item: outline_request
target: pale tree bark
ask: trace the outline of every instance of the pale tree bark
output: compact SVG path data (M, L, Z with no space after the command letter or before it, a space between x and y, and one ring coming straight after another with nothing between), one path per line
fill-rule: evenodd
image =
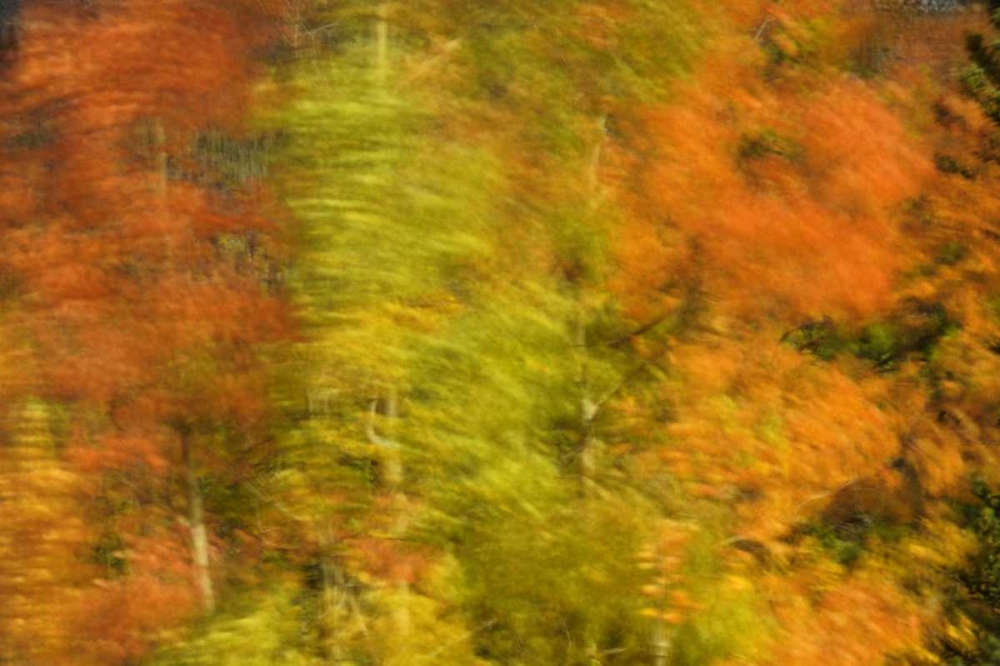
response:
M390 387L383 401L382 426L381 433L376 425L379 401L375 400L371 404L366 433L369 442L381 449L385 473L382 481L391 497L394 516L391 531L393 538L402 539L409 529L409 504L404 489L404 471L398 442L394 438L394 427L399 418L398 393L396 387ZM391 2L382 1L376 6L373 30L374 52L373 71L377 95L386 93L390 70L390 46L389 23ZM410 609L410 589L408 579L396 580L396 598L391 612L397 640L405 645L410 635L412 623Z
M579 457L580 474L584 485L584 492L587 492L596 472L596 451L597 443L594 436L594 420L601 406L601 400L594 396L589 371L589 348L586 332L587 314L585 305L580 301L574 333L574 345L577 351L577 377L580 394L579 409L580 428L582 433ZM585 178L591 207L596 207L599 203L599 174L607 127L607 116L602 114L597 121L597 137L588 162Z
M207 532L204 520L203 500L193 460L191 438L190 433L184 431L181 435L182 461L183 472L186 489L188 515L187 520L191 538L192 559L203 608L208 614L215 611L215 595L210 573L209 548ZM158 196L165 205L168 185L168 166L166 146L166 132L162 119L157 118L152 125L156 175L156 188Z
M291 25L289 30L289 34L287 38L293 49L297 51L299 49L301 41L301 35L303 24L303 9L302 2L295 2L290 4L289 9L289 21Z
M578 309L574 332L574 345L577 355L577 379L579 390L579 426L581 430L581 439L579 453L579 470L581 482L581 492L585 501L590 497L594 489L596 472L597 441L595 441L594 420L599 410L599 404L595 401L590 373L589 342L587 338L587 308L583 296L583 285L578 285ZM587 203L589 208L596 209L600 202L599 189L599 174L606 128L606 116L602 115L597 122L598 134L587 165L585 179L587 190ZM598 661L598 648L596 642L589 641L586 650L592 661Z
M574 345L577 351L577 380L579 391L579 426L581 430L581 439L579 451L579 470L583 486L584 494L588 492L596 471L594 429L593 421L597 414L599 406L593 398L589 373L589 356L585 312L581 306L575 326L575 336Z
M403 538L409 527L409 503L403 487L404 473L399 444L393 438L394 423L399 419L398 394L396 388L391 388L384 402L384 434L379 434L375 424L378 400L372 402L367 429L367 435L370 442L382 450L385 469L384 483L392 498L393 509L395 516L392 533L395 538ZM412 624L411 620L409 599L410 591L408 580L403 579L396 582L397 600L392 610L395 629L401 641L405 641L410 634Z
M196 579L205 612L212 613L215 608L215 596L210 571L209 543L204 519L203 500L193 460L190 436L185 433L182 437L182 460L186 485L188 514L187 519L191 537L192 556Z
M653 666L668 666L672 651L672 644L668 628L665 621L659 617L652 620L653 624L651 635L651 646L653 658Z
M342 645L345 638L357 632L367 634L368 629L356 599L346 582L344 572L336 558L337 537L333 525L328 521L321 521L316 527L320 552L320 562L323 590L323 629L325 633L324 642L328 647L326 655L335 662L345 661L345 656Z
M600 394L595 392L589 370L590 345L587 336L586 327L587 319L585 306L581 303L578 310L574 344L577 351L578 365L578 383L580 392L579 413L581 436L579 466L584 496L591 495L595 486L599 442L595 436L595 419L608 402L633 379L646 369L646 363L642 363L635 369L624 374L616 384ZM596 209L601 202L600 181L600 169L607 133L608 115L602 114L597 120L597 137L587 166L586 179L590 207ZM649 638L650 650L653 657L653 666L668 666L672 650L670 631L663 618L653 618ZM590 654L597 654L596 645L589 645Z
M317 528L320 553L319 553L323 590L323 622L321 627L329 635L323 636L324 642L329 644L328 656L335 661L341 661L343 657L339 642L339 623L342 607L341 599L343 592L338 569L333 558L334 540L333 531L327 523L321 523Z

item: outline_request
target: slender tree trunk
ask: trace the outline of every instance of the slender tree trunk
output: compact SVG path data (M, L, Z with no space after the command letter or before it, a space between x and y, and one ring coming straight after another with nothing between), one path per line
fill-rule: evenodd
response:
M397 539L403 537L409 529L409 504L404 489L404 472L399 447L394 438L394 425L398 418L398 392L394 387L389 390L385 403L384 418L384 432L380 437L372 427L369 431L369 439L384 449L383 459L385 466L384 483L391 494L394 516L392 532ZM389 2L378 3L374 27L374 71L377 93L383 93L388 82L390 65L389 58ZM404 571L402 577L396 581L397 598L392 611L394 627L398 641L405 644L411 632L412 621L410 612L408 571Z
M300 36L303 20L302 2L296 2L294 6L294 10L290 13L292 24L291 44L294 51L298 51L300 44Z
M581 298L575 330L575 345L578 357L578 380L580 391L579 417L582 435L580 447L580 472L584 486L584 491L587 492L596 472L595 448L596 444L593 433L593 422L599 409L599 403L597 397L593 395L589 372L589 352L586 331L586 308ZM603 113L597 120L598 134L587 166L586 179L590 206L595 207L599 204L599 173L606 133L607 115Z
M396 515L392 531L395 537L402 538L409 529L409 503L403 487L404 471L399 449L393 438L393 425L399 417L398 406L398 394L395 388L391 388L386 403L386 437L395 444L385 452L386 472L385 481L392 495L393 508ZM412 624L409 603L410 590L407 571L402 579L397 581L397 602L393 610L395 630L402 641L409 636Z
M594 422L601 405L599 398L594 395L590 374L589 342L587 336L587 308L583 298L583 285L578 285L578 315L575 330L575 344L578 356L578 379L580 390L579 412L581 435L579 466L581 481L581 490L585 506L584 510L589 512L589 499L593 496L597 468L597 447L599 443L594 438ZM587 196L587 204L590 209L596 209L600 203L600 166L606 133L607 116L603 114L597 120L597 139L592 150L586 174ZM587 652L593 663L600 663L598 643L592 639L587 642Z
M579 414L581 434L581 439L579 453L579 469L585 493L587 492L595 474L595 444L593 434L593 420L596 415L597 407L591 392L588 363L588 343L586 335L586 323L582 307L575 328L575 337L574 344L577 349L578 363L578 382L580 394L579 405Z
M202 496L193 464L190 440L188 435L182 435L182 455L186 483L189 527L191 535L192 555L197 582L202 599L203 608L208 613L213 613L215 606L214 590L210 574L208 537L205 525Z
M594 437L593 422L598 410L598 405L593 396L589 368L589 355L586 325L585 308L580 306L575 327L574 342L577 352L578 365L579 405L579 425L581 432L579 455L580 493L584 513L589 514L590 508L589 504L594 494L594 482L596 475L596 447L598 443ZM586 650L591 663L600 663L598 645L594 640L588 640Z
M391 388L384 404L384 432L380 435L375 423L378 401L372 402L367 432L368 440L382 451L382 459L385 471L382 482L391 497L394 520L391 531L396 538L402 538L409 529L409 511L408 500L403 489L404 481L404 472L398 443L393 439L393 426L398 417L398 395L396 389ZM397 601L392 610L396 632L401 641L405 641L410 632L411 622L409 606L409 570L404 570L399 580L396 581Z
M587 179L592 202L596 202L599 184L599 172L603 149L604 144L607 131L607 115L605 114L599 117L597 122L598 138L592 151L590 162L588 168Z
M670 638L666 624L662 619L657 618L653 620L653 626L651 630L651 645L653 656L653 666L668 666L672 650Z
M394 494L402 493L403 473L402 463L398 446L393 439L394 424L399 417L398 396L396 389L392 388L389 392L385 405L385 437L392 443L391 447L387 448L385 457L386 465L385 483Z
M335 545L334 531L328 522L322 522L318 528L318 538L320 549L320 561L323 589L323 621L321 625L323 647L325 655L337 663L344 658L340 647L341 633L340 621L343 615L344 595L343 577L334 559L333 553Z

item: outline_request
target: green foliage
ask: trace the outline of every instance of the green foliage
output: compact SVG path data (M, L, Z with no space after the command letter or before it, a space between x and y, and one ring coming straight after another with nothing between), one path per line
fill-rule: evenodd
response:
M851 343L849 336L838 327L832 320L824 319L816 321L807 322L798 328L788 332L783 336L782 341L794 347L800 351L810 353L825 361L831 360Z
M191 149L195 163L207 174L211 174L212 185L225 191L231 191L256 181L261 181L267 176L266 163L266 154L275 147L276 137L266 135L243 138L235 138L218 131L208 131L197 135Z
M809 322L784 334L782 341L801 351L813 354L823 360L831 360L843 352L849 352L869 362L881 371L892 371L900 361L911 355L920 355L929 360L939 340L958 328L959 324L950 318L945 307L938 303L911 301L889 317L870 323L858 332L852 332L828 319ZM942 248L938 261L945 265L960 261L967 249L959 244L948 244Z
M638 591L640 578L632 560L644 527L634 512L630 520L622 520L632 508L609 502L594 506L574 507L571 496L532 499L489 520L477 515L466 528L467 534L454 548L463 565L463 604L478 622L492 622L489 630L476 640L478 652L494 663L584 663L590 649L619 654L622 662L642 651L643 640Z
M968 248L964 244L954 241L949 241L941 247L934 261L941 265L951 266L958 263L968 255Z
M551 112L538 119L555 118L550 113L597 115L602 109L594 107L604 98L626 98L660 94L658 81L686 73L703 37L697 16L684 2L658 3L641 0L623 0L604 13L592 3L576 0L562 0L541 6L531 2L505 2L486 5L466 1L452 3L457 26L468 29L466 61L476 76L479 92L494 102L523 105L540 110L539 101L546 100ZM581 108L571 100L585 90L587 107ZM555 128L542 124L548 134Z
M127 574L128 564L124 556L124 547L119 534L109 533L102 536L94 546L92 555L95 562L105 570L105 575L109 578L113 578Z
M758 592L750 579L727 572L718 554L719 535L709 528L697 533L688 550L685 560L684 581L693 598L701 604L699 611L676 629L674 663L691 666L732 659L737 660L759 657L762 646L775 627L764 599Z
M994 41L988 43L982 34L970 34L966 40L966 49L970 63L959 72L959 82L967 94L978 102L987 116L996 123L1000 122L1000 60L1000 42ZM991 17L996 27L999 12L993 11Z
M161 666L270 666L278 663L293 666L310 666L322 662L304 651L302 646L303 608L295 601L294 592L287 589L275 589L264 595L243 614L224 614L211 619L198 629L185 641L174 647L163 649L151 662Z
M870 361L878 367L889 369L900 354L901 350L898 329L891 323L878 322L866 327L859 341L858 348L858 355Z
M642 640L637 591L640 583L633 559L643 532L655 513L647 501L625 488L582 499L575 455L580 442L578 370L572 340L573 303L549 286L492 292L489 303L481 303L424 344L412 376L409 412L401 436L408 444L406 458L427 504L414 534L455 556L461 578L460 603L473 626L489 625L473 641L482 656L499 663L581 663L591 646L627 657L640 649ZM613 369L591 361L591 380L610 381Z
M941 651L950 666L984 666L995 663L1000 656L1000 517L1000 495L978 480L972 489L979 503L964 506L964 512L969 528L975 532L979 545L978 551L971 559L965 569L957 573L961 586L954 602L973 622L974 645L961 644L944 638Z
M866 552L871 550L874 543L898 543L907 532L907 528L876 516L858 515L848 520L835 524L825 521L807 524L799 533L803 538L812 539L836 561L841 565L849 568L856 565Z
M969 571L964 577L964 583L973 597L979 599L994 613L1000 612L1000 516L1000 495L994 493L983 484L978 484L973 491L982 504L970 509L971 524L976 533L980 546L979 552L974 559Z
M864 540L866 531L864 523L859 521L843 526L833 526L826 523L808 524L802 532L805 537L815 539L820 547L828 552L834 560L845 567L849 567L856 563L865 551Z
M856 349L857 355L869 361L881 370L890 370L901 360L909 354L921 354L927 359L940 338L957 328L957 323L950 319L944 306L940 304L914 301L887 321L873 323L866 328L858 341Z
M946 666L989 666L1000 662L1000 639L989 633L979 634L979 638L974 654L954 646L948 646L942 651Z
M601 288L610 265L609 239L619 213L603 202L599 178L601 151L614 129L612 115L618 105L661 96L665 80L685 72L699 40L692 28L694 14L680 3L625 2L609 10L576 0L545 4L512 1L486 5L461 1L393 6L382 38L376 5L320 3L308 20L314 38L297 62L275 77L279 103L260 119L260 132L282 138L270 148L268 170L293 218L296 259L288 279L305 334L287 356L278 394L289 416L280 438L279 456L257 498L272 521L310 545L310 591L352 599L352 617L369 628L352 634L293 595L280 608L300 618L302 641L289 643L290 619L246 658L292 646L300 654L337 654L360 663L590 663L644 664L649 627L641 615L643 575L634 558L663 509L613 469L605 451L618 426L608 402L642 382L644 363L616 341L628 327ZM427 549L435 571L405 587L362 570L352 539L389 532L393 540ZM404 479L392 490L394 519L384 516L389 458L376 437L392 442ZM232 624L222 623L190 644L198 654L219 654ZM207 497L221 507L246 500L234 489L210 488ZM223 142L212 154L232 155L238 172L244 148ZM318 570L333 565L344 575L334 591ZM526 173L512 168L516 154L534 158ZM245 617L259 618L273 612L273 604ZM594 458L593 469L584 470L583 455Z
M614 55L588 45L572 30L581 2L545 6L520 3L467 7L455 2L456 26L439 26L404 9L394 17L387 78L375 74L371 38L347 25L339 43L324 42L284 78L295 97L263 122L285 135L271 168L297 224L299 256L289 278L308 334L298 349L300 376L310 396L308 414L294 421L282 439L283 460L273 488L306 523L325 519L363 531L377 487L370 462L381 457L365 436L372 402L396 392L401 418L377 425L391 430L406 477L404 491L416 502L406 536L449 556L448 574L425 582L407 597L389 587L361 592L379 639L362 651L396 663L419 663L435 641L455 646L448 663L465 663L468 647L494 663L583 663L597 652L618 655L616 663L633 663L643 655L646 627L639 615L641 579L633 558L657 508L627 486L594 496L583 490L578 462L586 436L599 460L604 422L583 425L580 407L587 389L596 399L619 384L630 369L625 353L602 350L604 331L620 331L613 310L587 291L603 277L612 211L596 204L586 173L596 146L606 139L590 130L608 95L651 95L652 69L662 78L679 73L692 40L683 21L632 21L607 26L630 43ZM526 119L517 133L520 150L545 156L546 188L512 190L499 153L449 130L452 114L466 124L486 103ZM452 96L408 86L398 75L424 36L438 29L459 34L455 65L467 73ZM397 607L406 606L412 633L405 639L392 636ZM635 3L634 11L683 17L685 10ZM671 31L672 49L652 49L662 30ZM577 347L580 327L594 349ZM455 607L451 620L441 614L442 605ZM590 94L581 111L580 89ZM598 472L597 484L615 483Z

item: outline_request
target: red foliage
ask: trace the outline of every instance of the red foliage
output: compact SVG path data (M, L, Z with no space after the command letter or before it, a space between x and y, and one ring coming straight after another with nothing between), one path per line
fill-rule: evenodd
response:
M255 0L209 3L180 0L130 0L69 10L62 2L34 2L24 8L19 52L0 82L0 137L13 147L13 159L1 167L0 237L6 249L0 271L11 277L20 297L15 322L32 340L38 369L37 393L70 405L68 459L93 477L104 499L172 493L178 452L177 430L209 433L223 424L239 427L251 443L260 439L254 429L264 415L264 375L254 356L258 345L280 338L287 325L282 305L259 280L269 258L251 248L250 237L273 231L255 206L265 195L251 186L238 193L213 187L205 169L189 156L198 133L211 131L240 136L255 68L255 51L269 39L276 11ZM120 663L134 659L148 645L152 633L175 625L194 609L186 533L126 519L131 513L150 519L132 500L114 508L111 501L93 507L87 518L117 532L128 544L128 575L83 592L80 631L95 663ZM218 246L222 236L244 240L246 257L236 262Z

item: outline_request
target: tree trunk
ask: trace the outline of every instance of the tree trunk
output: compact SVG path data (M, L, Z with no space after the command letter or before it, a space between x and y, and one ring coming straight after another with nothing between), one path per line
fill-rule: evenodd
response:
M395 538L402 538L409 529L409 511L408 500L403 489L404 474L399 445L393 438L393 426L398 417L398 395L395 388L391 388L384 404L384 433L380 434L375 424L378 400L372 402L367 430L367 435L370 442L381 450L385 472L382 478L383 485L391 496L394 519L391 531ZM411 621L409 609L409 571L404 567L396 583L398 600L393 609L395 630L402 641L410 634Z
M392 531L394 536L398 538L404 537L409 527L409 503L403 488L404 474L400 451L393 438L393 425L398 418L398 395L396 389L391 388L387 399L385 412L386 422L386 437L395 444L385 452L386 472L385 478L386 484L392 495L395 522ZM398 598L393 610L395 629L400 639L404 640L410 635L411 619L409 605L409 583L407 579L408 570L401 580L397 580L397 594Z
M596 196L598 192L600 163L602 156L603 146L607 132L607 115L601 115L597 120L598 138L592 151L587 176L588 185L590 192L592 203L596 203Z
M203 608L208 614L215 610L215 596L209 568L209 552L207 532L205 525L202 496L193 464L190 440L188 435L182 435L182 453L187 492L188 522L191 535L192 555L197 582L202 599Z
M334 559L335 538L334 531L329 523L324 521L318 528L318 538L320 549L320 561L323 589L323 622L321 626L321 642L325 652L324 656L331 658L335 662L343 661L343 654L340 646L341 632L340 622L343 616L344 599L346 594L343 583L343 577Z
M579 426L581 430L581 438L579 448L579 470L585 494L589 489L595 474L595 443L593 435L593 420L596 415L598 407L591 394L591 390L588 366L588 344L586 336L586 326L582 307L576 326L574 343L577 350L578 366L577 377L580 394L579 405Z
M385 438L392 443L386 450L385 461L386 465L385 482L388 488L395 494L400 494L403 481L403 474L402 463L398 446L393 439L393 426L398 418L398 394L395 388L389 390L389 394L385 404Z
M404 491L404 472L399 447L393 438L394 425L398 417L398 391L393 387L389 391L385 401L383 434L379 435L373 426L369 428L369 440L383 449L383 460L385 467L384 484L391 495L394 515L392 533L395 538L402 538L409 528L409 509L408 500ZM389 2L382 2L377 6L374 28L375 55L374 64L375 81L379 88L379 92L383 92L389 77ZM408 577L410 573L404 569L396 583L397 597L392 609L393 622L397 640L404 645L408 641L412 625L409 599L410 591Z
M595 450L596 443L593 434L593 422L601 405L597 397L593 395L589 371L589 352L586 331L586 307L583 303L581 294L578 309L578 319L576 323L574 344L577 350L578 366L578 382L580 389L579 415L580 419L581 437L579 465L585 493L592 482L596 471ZM607 115L601 115L597 121L597 139L591 152L586 175L589 203L592 208L599 204L599 172L607 126Z
M653 619L653 626L651 632L651 645L653 656L653 666L668 666L670 661L671 649L671 644L666 623L660 618Z

